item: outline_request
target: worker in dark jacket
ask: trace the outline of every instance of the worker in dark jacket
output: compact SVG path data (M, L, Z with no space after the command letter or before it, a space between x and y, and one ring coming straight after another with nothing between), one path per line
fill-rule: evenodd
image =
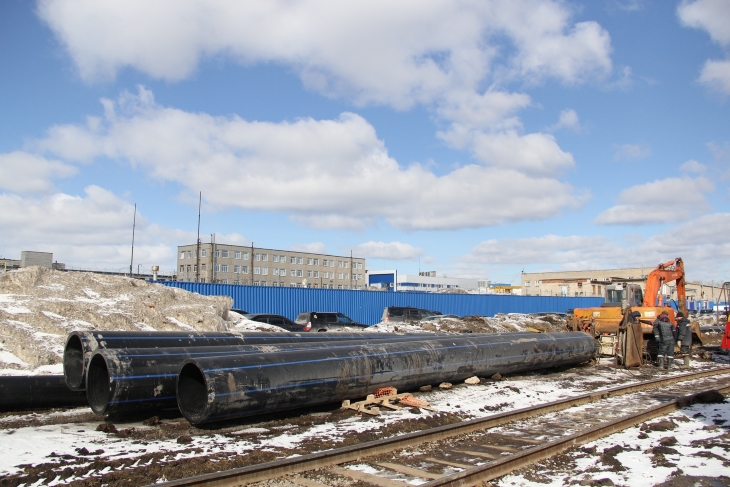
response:
M662 311L658 318L653 322L653 333L658 345L658 367L669 370L674 358L674 348L675 344L674 335L674 325L669 321L668 311Z
M692 333L689 320L684 315L682 312L678 312L676 316L677 320L677 334L676 338L677 346L680 347L679 354L684 356L684 366L689 368L690 362L690 349L692 341Z

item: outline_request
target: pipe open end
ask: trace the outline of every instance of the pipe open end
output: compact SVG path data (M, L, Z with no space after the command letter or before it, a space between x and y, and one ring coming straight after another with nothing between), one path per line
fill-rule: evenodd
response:
M104 414L107 409L112 390L109 371L106 361L102 355L97 354L92 357L88 367L86 388L88 403L94 413L99 415Z
M195 363L187 363L182 368L178 375L177 384L177 396L178 406L182 414L190 423L195 424L202 422L206 415L207 400L208 396L206 381L203 373Z
M84 389L84 358L82 341L79 336L74 334L69 336L64 351L63 361L64 369L64 375L67 386L72 390L76 391Z

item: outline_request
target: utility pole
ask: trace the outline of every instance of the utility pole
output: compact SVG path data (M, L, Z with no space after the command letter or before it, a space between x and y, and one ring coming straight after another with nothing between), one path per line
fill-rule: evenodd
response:
M254 262L254 244L253 240L251 244L250 267L251 285L253 285L254 279L254 272L253 268Z
M134 209L133 227L132 242L131 252L130 271L130 279L133 275L133 264L134 242L135 235L136 219L136 204L135 202Z
M197 235L196 258L196 273L195 278L196 282L200 282L200 254L201 250L200 229L201 214L202 194L202 190L199 194L199 205L198 222Z

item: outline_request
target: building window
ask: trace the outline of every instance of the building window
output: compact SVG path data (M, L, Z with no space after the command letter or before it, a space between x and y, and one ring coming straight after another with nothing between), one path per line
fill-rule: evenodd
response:
M254 256L254 260L256 261L260 261L261 259L261 254L259 253L255 253Z
M322 265L326 267L330 265L330 261L326 259L322 259Z
M180 259L184 259L186 254L185 253L183 250L181 253L180 251L180 257L179 257Z
M261 274L264 275L268 275L268 268L264 267L261 270Z
M319 265L319 260L320 259L316 258L314 260L314 265L317 266Z
M301 270L297 270L297 277L302 277L303 275L303 271Z
M256 275L260 275L261 271L261 268L259 267L254 267L254 274Z
M286 270L282 268L283 269L279 269L279 275L282 276L286 276Z
M196 272L197 272L197 264L194 264L193 267L193 271Z
M185 271L185 267L184 265L180 265L180 272L184 272Z
M201 265L201 271L205 272L206 270L206 264L204 263L202 264Z
M298 257L297 259L297 263L300 265L304 264L303 263L303 259L302 257Z
M342 280L343 278L344 280L343 274L344 273L338 273L338 279Z
M344 262L344 268L349 268L349 262L345 261L347 262Z
M224 258L228 258L229 256L229 251L227 250L222 250L222 257Z
M234 265L233 270L234 273L240 273L240 266L238 265Z
M214 263L214 270L215 272L219 272L220 270L220 265L216 263L215 265Z
M292 269L290 271L290 276L292 277L296 277L296 270Z
M264 261L268 261L268 254L261 254L261 260Z
M201 257L207 257L207 249L201 249Z
M313 265L313 259L311 258L307 258L307 265Z
M307 276L308 278L312 278L313 276L313 272L310 270L307 271Z
M248 266L241 266L241 273L244 274L248 274Z
M220 256L220 250L217 250L217 248L214 252L214 257L219 258Z
M290 259L290 263L292 264L296 264L296 258L295 256L291 256Z
M279 262L279 256L275 254L273 255L272 256L272 262L276 262L275 263Z
M539 287L540 283L540 281L536 280L534 282L534 286L537 287Z
M236 251L234 254L234 258L237 259L241 259L241 253L240 251Z
M227 273L228 271L228 265L226 264L222 264L221 267L221 272Z
M243 260L249 260L249 254L248 252L245 252L242 254Z
M337 266L341 268L343 267L343 262L341 261L337 261Z
M319 276L319 271L313 271L314 276L313 274L314 279L315 278L318 278Z
M277 268L273 268L272 273L272 275L277 276L279 275L279 269Z
M348 279L349 277L348 273L344 273L344 279Z
M234 280L233 283L235 285L239 285L240 283L240 281L238 280Z

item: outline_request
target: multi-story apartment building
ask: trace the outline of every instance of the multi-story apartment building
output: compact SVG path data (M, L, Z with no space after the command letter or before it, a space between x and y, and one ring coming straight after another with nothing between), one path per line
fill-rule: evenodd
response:
M197 244L178 246L177 271L177 281L212 282L233 284L267 286L305 287L337 289L360 289L367 286L366 269L366 262L364 258L360 258L250 247L213 243L201 243L199 248Z

